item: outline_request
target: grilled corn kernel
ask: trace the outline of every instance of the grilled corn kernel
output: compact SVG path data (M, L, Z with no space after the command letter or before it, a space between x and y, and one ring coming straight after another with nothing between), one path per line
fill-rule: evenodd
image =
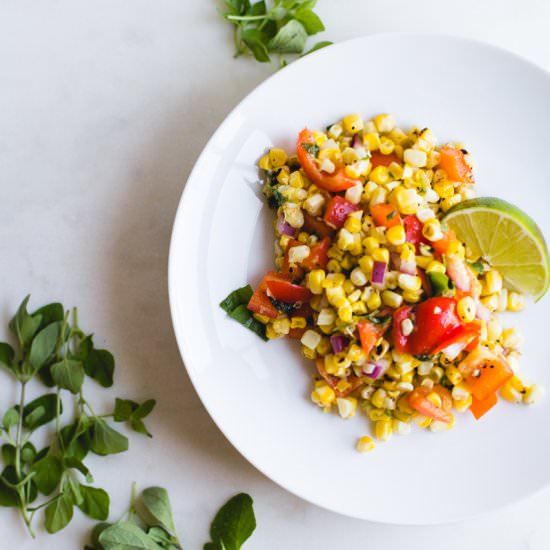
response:
M291 265L299 263L306 259L310 254L310 250L309 246L305 245L292 246L294 247L289 249L288 254L288 260Z
M380 135L376 132L367 132L363 137L363 142L366 147L370 150L368 151L374 151L379 149L380 145Z
M313 350L317 347L321 340L321 335L313 330L307 330L303 335L301 339L301 343L306 347Z
M502 277L498 271L494 270L491 270L486 273L484 277L483 288L482 295L489 295L497 293L501 291L503 282Z
M344 228L351 233L358 233L361 231L362 223L361 225L361 220L356 218L352 216L348 216L344 224Z
M379 133L380 132L391 132L395 128L396 124L394 119L392 115L384 113L376 116L372 119Z
M460 195L457 194L449 198L442 200L440 204L441 208L444 212L446 212L461 202L462 199Z
M410 303L418 303L420 300L422 296L422 290L415 291L409 290L405 290L402 294L403 300Z
M523 402L527 404L535 404L540 401L543 395L543 388L537 384L533 384L527 388L523 397Z
M392 432L398 435L407 435L410 433L411 429L411 425L407 422L394 418L392 422Z
M309 273L307 281L308 281L308 286L312 293L318 295L322 294L323 290L323 283L326 276L324 270L320 269L318 270L313 270Z
M438 273L445 274L446 270L446 268L444 264L438 261L433 260L435 261L430 262L426 268L426 273L429 273L428 274L433 272Z
M372 236L368 236L370 237L366 237L363 241L363 244L369 254L373 254L372 253L375 249L379 248L380 244L378 240Z
M523 295L516 292L509 292L508 296L507 307L508 311L517 312L522 311L525 307L525 299Z
M418 168L426 166L427 160L427 156L425 152L417 149L406 149L404 152L404 161L411 166Z
M445 374L448 380L455 386L461 383L463 379L462 375L457 367L453 365L450 365L446 367Z
M265 325L266 323L267 325L270 320L270 318L266 316L257 313L253 314L253 317L260 322Z
M290 320L290 328L298 328L296 329L306 328L307 324L307 322L305 318L300 316L295 316L297 317L292 317Z
M373 250L372 255L373 260L377 262L380 262L388 264L389 263L390 255L389 250L386 248L380 247Z
M352 397L345 398L337 398L336 401L337 406L339 415L343 418L346 419L353 417L355 415L357 406L357 399Z
M347 323L351 322L353 318L353 313L350 303L345 303L347 304L344 304L338 308L338 315L341 320Z
M273 329L279 334L286 335L289 333L290 329L290 323L289 319L285 317L286 318L276 319L274 320L272 326L273 324Z
M431 370L429 374L430 379L434 381L435 383L439 383L442 379L444 375L444 371L441 367L437 366L436 366L431 369Z
M325 202L324 198L321 194L317 193L308 197L303 203L303 209L307 212L313 216L317 216L322 213L322 208Z
M449 422L445 422L437 420L435 420L431 422L429 427L432 432L442 432L450 430L454 425L455 421L453 416L451 414L451 418Z
M352 310L354 314L359 315L363 315L367 314L367 306L365 302L363 301L359 301L352 304Z
M468 396L468 397L464 399L454 400L453 403L455 409L459 412L463 412L467 411L470 407L472 403L473 399L471 395Z
M364 128L364 124L363 120L360 115L356 114L352 114L347 116L343 118L343 126L345 131L349 133L354 134L360 131Z
M381 408L373 408L368 412L368 416L371 421L375 422L379 420L388 420L390 417L387 415L385 410Z
M276 170L282 167L286 164L288 156L284 150L280 149L271 149L268 154L271 165L274 170Z
M356 447L357 451L364 453L368 453L372 452L375 448L375 443L370 436L364 436L359 438L357 442Z
M395 148L395 144L391 139L386 137L382 137L380 140L380 144L379 149L382 154L387 155L391 154L394 150Z
M476 304L473 298L469 296L467 296L459 300L457 304L457 313L461 320L465 323L470 323L474 321L476 314Z
M260 160L258 164L260 168L264 170L269 171L273 170L269 154L265 154Z
M370 171L369 178L370 180L380 185L382 185L390 181L390 177L388 168L386 166L380 165Z
M455 191L452 183L446 180L441 180L433 183L433 188L439 196L443 199L447 199L453 196Z
M437 241L443 239L443 234L439 220L435 218L425 221L422 231L423 236L430 241Z
M420 277L403 273L399 273L397 281L399 287L404 290L415 291L420 290L422 286L422 282Z
M390 419L386 420L387 419L378 420L375 424L375 437L382 441L387 441L391 438L392 432L392 423Z
M311 394L311 400L320 406L328 406L335 402L336 398L335 391L329 386L323 383L323 385L314 389Z
M395 204L401 214L410 215L416 214L419 207L420 202L420 198L416 190L412 189L407 189L403 187L399 187L394 191L395 195Z
M404 227L401 225L396 225L389 228L386 232L386 237L389 243L394 246L398 246L403 245L406 241L406 235Z
M514 350L518 349L521 345L523 340L521 333L515 328L509 328L502 331L501 340L503 347L508 348Z
M301 349L303 356L310 360L314 360L317 358L317 354L315 350L310 348L306 346L302 346Z
M524 389L523 385L519 379L515 376L514 376L504 384L500 391L501 397L509 401L514 403L518 403L522 402Z
M277 332L273 327L274 326L270 323L266 325L266 337L269 339L275 339L279 338L283 336L282 334Z
M380 308L382 301L379 293L377 292L373 292L368 298L366 302L367 306L370 311L374 311Z
M414 329L414 325L412 321L409 319L404 319L401 323L401 331L403 335L404 336L408 336L412 333Z
M384 290L381 296L382 302L387 306L393 308L397 308L401 306L403 302L403 297L399 294L390 290Z
M502 334L503 329L501 322L499 318L493 315L487 323L487 340L490 341L495 342L499 339Z

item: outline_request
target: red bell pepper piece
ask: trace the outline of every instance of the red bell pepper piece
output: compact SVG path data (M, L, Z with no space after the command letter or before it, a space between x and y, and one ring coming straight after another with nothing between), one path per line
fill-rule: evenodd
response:
M310 254L302 263L302 266L310 270L317 269L326 269L327 264L329 260L328 255L328 251L330 247L331 241L330 237L325 237L322 241L311 247Z
M288 303L309 302L312 295L309 289L292 283L289 276L274 272L268 272L264 279L268 293L276 300Z
M375 346L377 341L384 335L388 327L388 324L376 324L365 319L362 319L357 322L357 328L362 348L365 353L369 354Z
M337 229L341 228L344 224L349 214L360 209L359 207L341 197L336 194L330 201L325 212L324 219L328 225Z
M498 400L498 396L494 393L489 395L483 400L478 399L474 396L472 396L472 403L470 407L470 410L476 419L476 420L480 418L485 414L493 407L497 404Z
M267 294L267 287L264 279L262 281L253 294L247 306L250 311L273 319L278 318L279 312L275 306L271 302Z
M446 171L449 181L459 182L469 184L475 183L472 171L470 167L467 163L463 151L449 146L445 146L439 151L440 155L438 166Z
M313 157L307 152L307 145L315 145L315 140L313 135L309 130L305 129L300 132L298 137L296 146L298 159L302 168L310 180L320 188L330 192L337 192L345 190L355 185L360 180L346 176L344 167L338 167L333 174L329 174L321 171L315 162Z

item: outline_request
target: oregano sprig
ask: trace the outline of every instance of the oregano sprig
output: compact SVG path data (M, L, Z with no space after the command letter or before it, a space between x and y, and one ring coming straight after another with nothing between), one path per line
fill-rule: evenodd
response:
M305 55L326 46L331 45L329 41L318 42L306 53L306 44L309 37L325 30L324 24L319 17L313 10L318 0L262 0L252 3L248 0L223 0L227 10L222 16L234 26L235 52L235 58L246 53L253 55L258 62L271 62L273 54L278 56L280 66L286 65L288 61L284 56L288 54Z
M28 295L23 301L9 325L17 344L17 352L9 343L0 343L0 366L7 371L20 386L18 402L4 411L0 428L1 451L3 467L0 477L0 506L17 507L30 533L34 536L33 521L37 512L44 509L45 527L48 532L54 533L64 528L72 519L75 506L92 519L105 520L109 514L109 496L105 490L92 486L93 476L83 461L90 452L102 456L123 452L128 449L128 438L114 429L109 421L126 422L135 431L150 435L142 420L153 410L156 401L148 400L141 404L130 400L117 399L112 413L98 415L84 395L84 382L87 377L106 387L112 386L115 361L110 351L95 348L92 334L85 334L78 325L78 310L67 311L60 303L48 304L31 314L27 310L29 299ZM32 379L38 379L53 390L27 403L27 388ZM53 431L49 445L38 451L32 441L40 427L52 425ZM63 400L74 401L74 414L69 423L63 425ZM121 414L121 402L129 413Z

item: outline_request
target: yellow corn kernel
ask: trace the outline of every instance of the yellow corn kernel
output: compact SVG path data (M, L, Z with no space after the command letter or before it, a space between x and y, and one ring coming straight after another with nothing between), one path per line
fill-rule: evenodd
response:
M381 409L384 407L384 400L386 396L386 391L380 388L379 387L373 394L371 398L371 404L375 407Z
M408 383L412 384L414 377L414 372L413 370L409 370L411 371L405 373L401 375L401 382L404 383Z
M352 344L349 348L346 357L352 362L356 362L362 359L365 355L365 354L362 348L356 344Z
M394 119L392 115L385 113L377 115L373 118L373 122L379 132L390 132L394 129L396 124Z
M441 398L439 394L435 392L430 392L426 397L427 400L435 406L439 408L441 408L442 404L442 402Z
M503 330L500 320L497 316L493 315L487 323L487 340L491 342L495 342L501 337Z
M374 249L372 253L372 257L375 262L389 263L390 255L388 248L380 247L375 249Z
M393 433L400 435L407 435L411 432L411 427L409 423L410 419L411 418L403 419L394 418L392 422Z
M454 365L448 365L445 370L445 374L448 380L455 386L461 383L463 379L462 375L459 369Z
M343 126L345 131L349 133L354 134L360 131L364 128L364 124L363 120L360 115L356 114L352 114L347 116L343 118Z
M419 427L423 428L427 428L431 425L432 419L423 415L419 414L414 417L415 424L416 423Z
M369 453L374 450L376 446L374 442L371 437L367 436L362 436L364 437L359 438L357 442L356 447L357 451L364 453Z
M277 182L283 185L287 185L289 182L289 170L287 166L280 170L278 175L277 176Z
M438 273L445 274L446 270L446 268L444 264L438 261L434 260L427 265L426 272L428 274L432 272Z
M354 292L355 290L355 286L351 280L349 279L345 279L341 285L343 289L346 294L350 294Z
M393 308L397 308L401 306L403 301L403 297L399 294L390 290L384 290L381 296L382 302L387 306Z
M289 185L293 187L294 188L303 188L304 186L304 179L300 171L298 170L293 172L289 175L289 179L288 181Z
M411 291L419 291L422 287L422 281L420 277L403 273L398 274L398 285L401 289Z
M361 295L361 291L360 289L356 289L348 295L348 299L352 304L358 302L360 299Z
M469 323L473 322L476 316L476 304L473 298L469 296L467 296L459 300L457 304L457 313L461 320L465 323Z
M522 311L525 307L525 299L523 295L516 292L509 292L508 297L507 308L509 311L516 312Z
M356 219L358 218L352 216L348 216L344 224L344 228L348 231L353 234L358 233L361 231L362 224L360 219Z
M420 202L420 198L416 190L412 189L407 189L403 187L398 187L394 192L395 204L401 214L410 215L416 214L418 210Z
M297 329L306 328L307 324L307 320L303 317L297 316L296 317L292 317L290 320L290 328Z
M492 312L496 311L498 307L499 303L499 299L497 294L493 294L484 297L480 300L482 304Z
M374 182L380 185L382 185L390 181L390 177L388 167L381 165L379 165L370 172L369 176L369 180Z
M433 188L439 196L443 199L447 199L453 196L455 192L454 187L452 183L446 180L441 180L433 183Z
M260 168L267 171L271 171L273 169L271 165L271 162L269 154L265 154L260 160L258 164Z
M321 302L323 298L321 295L314 295L311 299L310 301L310 305L314 311L319 311L321 308Z
M531 405L538 403L542 397L544 391L542 387L536 384L533 384L527 387L525 392L523 396L523 403Z
M272 324L274 331L282 335L286 335L289 333L290 329L290 322L288 318L284 317L285 318L275 319Z
M324 384L312 390L311 396L311 400L318 405L323 406L328 406L335 402L336 396L334 391L331 387L326 384Z
M269 160L273 169L276 170L282 167L286 164L288 156L284 150L280 149L271 149L268 154L269 156Z
M316 349L311 349L308 347L304 345L302 345L301 350L302 353L307 359L314 360L317 358L317 354L315 350ZM267 336L267 332L266 330L266 334Z
M365 302L363 301L358 301L352 304L352 310L354 314L359 315L365 315L367 312L367 306Z
M389 155L390 154L394 151L395 147L395 143L390 138L386 137L382 137L380 140L380 144L379 148L381 153L385 155Z
M443 239L443 234L439 220L434 218L426 221L423 226L422 233L425 238L431 241L437 241Z
M323 283L325 280L326 275L323 269L317 270L312 270L309 274L307 279L309 288L313 294L318 295L322 294L323 290Z
M387 419L382 419L375 422L375 437L382 441L387 441L391 438L392 432L392 423L390 419L386 420Z
M415 258L417 266L425 270L428 266L433 260L433 256L416 256Z
M498 271L494 270L490 270L485 274L483 284L482 294L485 296L497 293L499 293L502 289L503 282L502 277Z
M462 201L461 195L457 194L451 197L444 199L440 202L441 209L445 212L446 212L461 202L461 199Z
M270 323L266 325L266 337L269 339L276 339L282 337L283 335L275 330L272 323Z
M373 254L372 253L375 249L379 248L380 244L378 240L374 237L371 236L367 237L363 240L363 244L369 254Z
M268 324L271 319L269 317L256 313L252 315L256 320L263 324Z
M523 398L523 393L525 389L522 384L520 379L516 376L514 376L504 384L500 391L500 396L509 401L514 403L518 403L522 402Z
M345 398L337 398L336 403L338 408L338 412L341 417L345 419L351 418L355 415L357 406L357 399L352 397Z
M370 311L374 311L380 308L382 301L379 293L377 292L373 292L368 298L366 302L367 306Z
M368 151L374 151L379 149L380 145L380 135L376 132L369 132L363 135L363 142L366 147L370 150Z
M331 259L327 264L327 268L329 272L335 273L339 273L343 270L342 269L339 262L335 259Z
M451 415L451 418L449 422L446 422L435 420L430 423L430 430L433 432L440 432L447 431L453 428L455 423L455 420L453 415Z
M422 290L415 291L409 290L405 290L402 294L403 300L412 304L417 303L421 300L422 296Z
M465 259L466 252L465 248L463 244L457 241L454 241L450 243L446 253L447 256L453 256L457 257L461 259Z
M351 306L352 305L348 302L338 307L338 315L341 320L347 323L351 322L353 318L353 312Z
M467 411L470 407L472 403L473 400L472 395L469 395L463 399L453 400L453 405L455 409L459 412L463 412Z
M398 246L403 245L406 241L406 235L404 227L401 225L396 225L389 228L386 232L386 237L389 243L394 246Z

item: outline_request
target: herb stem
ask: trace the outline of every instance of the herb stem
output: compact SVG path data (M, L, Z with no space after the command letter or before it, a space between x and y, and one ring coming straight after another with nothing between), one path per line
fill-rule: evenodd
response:
M227 15L226 14L226 19L230 20L231 21L255 21L262 20L266 19L266 15L249 16Z

